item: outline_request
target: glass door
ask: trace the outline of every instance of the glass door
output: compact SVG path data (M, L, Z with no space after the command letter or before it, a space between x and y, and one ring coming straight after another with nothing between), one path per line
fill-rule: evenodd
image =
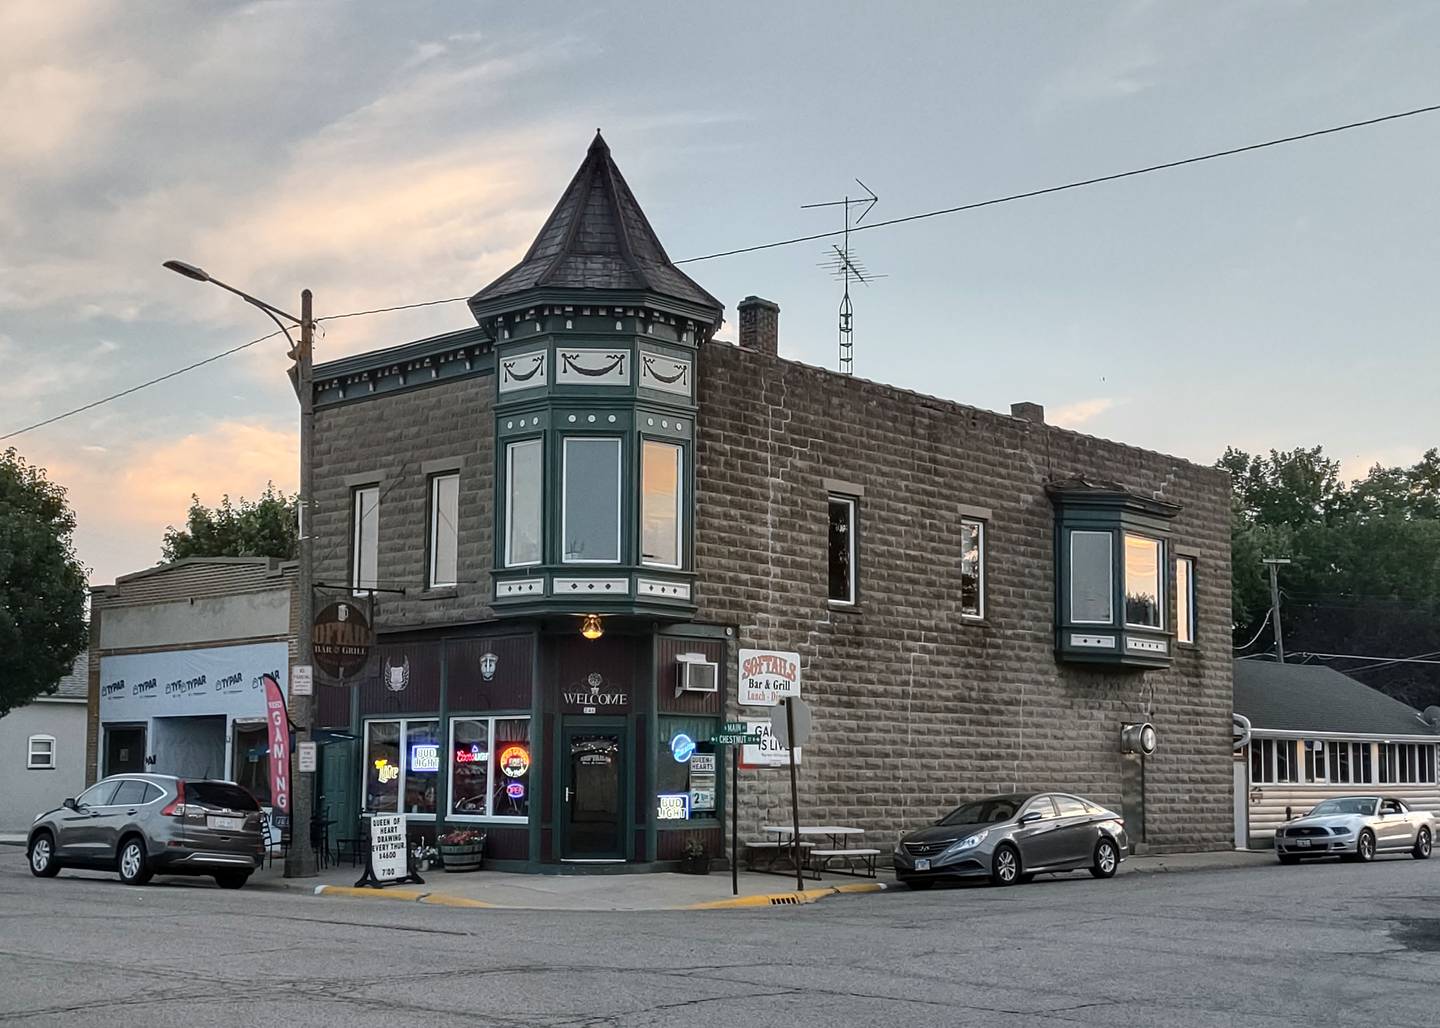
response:
M563 793L564 858L575 860L622 860L624 856L623 832L624 760L624 727L567 727L564 732L565 778Z

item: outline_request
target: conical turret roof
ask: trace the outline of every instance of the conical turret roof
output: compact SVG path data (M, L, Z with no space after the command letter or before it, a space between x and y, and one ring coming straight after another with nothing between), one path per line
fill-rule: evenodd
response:
M470 298L470 307L478 315L496 312L497 302L534 290L598 290L655 294L707 309L714 323L719 324L724 306L672 263L611 156L610 150L598 130L585 159L521 262Z

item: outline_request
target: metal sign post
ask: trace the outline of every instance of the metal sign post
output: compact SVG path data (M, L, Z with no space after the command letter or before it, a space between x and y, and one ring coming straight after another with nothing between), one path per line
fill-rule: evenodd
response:
M789 770L792 798L793 833L792 838L792 859L796 873L798 891L804 891L803 867L800 861L801 852L800 839L800 821L798 805L798 797L797 774L794 753L794 745L789 746ZM792 740L795 734L794 713L795 697L789 695L785 700L787 735Z
M731 788L731 841L732 895L738 895L738 775L741 751L739 747L746 745L756 745L759 741L759 735L747 733L747 723L743 721L724 722L720 732L711 738L711 744L730 747L729 757L731 764L732 779Z

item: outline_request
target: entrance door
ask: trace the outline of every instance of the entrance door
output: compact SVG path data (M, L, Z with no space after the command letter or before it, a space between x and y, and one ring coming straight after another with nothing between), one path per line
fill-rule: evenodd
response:
M564 732L565 776L564 793L564 837L563 858L574 860L624 860L623 817L625 732L623 726L594 728L567 727Z
M145 771L145 754L146 730L142 725L138 727L111 727L106 729L105 776L124 773L140 773Z

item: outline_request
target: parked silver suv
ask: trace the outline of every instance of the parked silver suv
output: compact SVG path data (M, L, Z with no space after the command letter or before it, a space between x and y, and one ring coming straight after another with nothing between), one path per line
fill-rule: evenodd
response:
M263 814L255 798L238 784L222 781L185 779L155 774L125 774L110 777L35 819L28 836L27 853L31 872L38 877L53 877L64 867L117 871L123 883L144 885L154 874L211 875L221 888L239 889L261 863L264 853Z

